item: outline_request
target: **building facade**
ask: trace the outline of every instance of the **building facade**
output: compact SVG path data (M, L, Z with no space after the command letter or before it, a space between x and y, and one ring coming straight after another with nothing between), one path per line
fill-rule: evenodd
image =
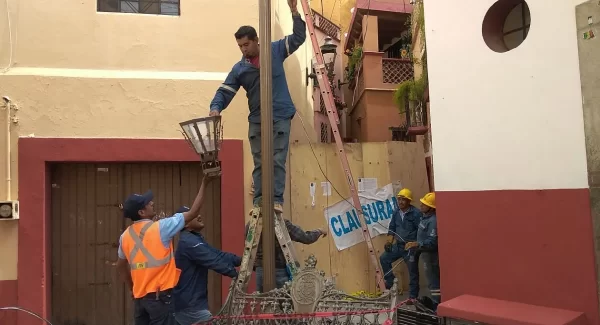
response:
M197 3L193 1L111 1L107 0L53 1L8 0L6 8L0 8L0 44L0 93L4 98L0 120L0 130L10 141L1 143L0 180L10 179L0 187L0 200L19 200L19 220L0 220L0 280L0 306L19 306L64 323L121 324L129 317L126 298L114 270L117 238L126 225L120 216L118 205L129 193L154 189L156 203L162 212L171 213L180 204L191 204L201 176L197 163L199 159L183 140L177 123L208 114L211 98L233 65L241 56L233 35L240 25L258 25L258 4L235 1ZM247 141L247 108L245 95L240 93L223 114L224 140L222 152L223 176L220 184L213 185L210 205L203 214L211 217L208 241L225 250L240 252L243 246L244 217L252 199L248 195L252 162ZM313 56L308 38L306 44L285 62L288 81L298 112L313 130L312 88L301 78ZM293 31L287 1L273 1L273 40ZM25 314L16 317L14 312L0 313L2 324L28 324L36 322ZM228 285L225 280L211 287L215 301L225 297ZM295 119L291 138L305 140L304 132ZM103 317L111 311L115 316L109 320Z
M413 65L409 57L411 40L407 36L410 31L409 21L412 7L408 0L391 2L377 1L358 1L352 11L352 16L344 44L344 48L349 58L346 68L346 78L348 86L345 96L348 108L348 137L356 141L388 141L393 139L390 128L404 126L407 122L406 118L394 101L394 92L400 83L413 78Z
M437 199L442 298L445 302L438 309L442 315L485 323L574 324L599 324L597 261L598 211L595 171L598 135L593 111L598 109L597 81L598 77L596 59L600 50L595 32L600 13L596 1L475 0L456 3L438 0L424 0L425 20L435 180Z

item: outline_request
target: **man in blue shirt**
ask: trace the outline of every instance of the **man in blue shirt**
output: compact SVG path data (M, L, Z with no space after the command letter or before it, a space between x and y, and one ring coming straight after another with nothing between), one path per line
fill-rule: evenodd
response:
M230 103L241 86L246 90L250 112L248 117L249 125L248 135L254 163L254 168L252 173L254 185L254 193L253 204L258 207L261 203L262 192L261 179L261 132L260 101L260 75L259 42L256 30L250 26L243 26L234 34L243 56L240 61L235 64L225 80L218 89L210 105L210 116L219 115ZM288 0L293 20L293 34L287 36L280 40L272 42L272 80L274 175L274 209L279 212L283 211L286 172L285 168L288 152L291 121L296 111L288 87L283 62L305 42L306 36L306 25L297 9L297 0Z
M220 274L233 278L237 277L238 271L234 268L241 265L241 258L233 254L220 251L206 243L200 231L205 227L200 214L186 226L181 232L175 255L176 266L181 270L180 279L174 290L175 318L180 325L190 325L208 321L212 318L208 304L208 269L212 270ZM188 207L183 206L178 209L176 213L189 211Z
M399 205L399 209L395 211L389 224L388 241L385 246L385 251L380 257L382 268L387 290L392 287L395 277L392 271L393 269L392 264L399 259L403 258L407 266L409 274L409 280L410 292L409 299L417 299L419 292L419 267L418 269L419 256L414 249L411 250L405 249L406 243L415 241L417 238L417 230L422 214L417 208L411 205L412 199L412 193L409 189L405 188L400 190L397 196Z
M421 203L420 209L423 214L418 230L416 241L407 243L405 247L407 249L417 248L423 259L432 301L434 303L433 308L434 312L437 308L437 305L441 302L440 281L440 274L438 248L437 226L435 193L429 193L420 199Z

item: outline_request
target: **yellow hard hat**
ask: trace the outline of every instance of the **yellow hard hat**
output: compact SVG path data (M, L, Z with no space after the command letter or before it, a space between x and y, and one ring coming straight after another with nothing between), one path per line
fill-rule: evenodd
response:
M407 189L408 188L404 188L400 190L397 195L398 197L402 197L412 201L412 194L411 190Z
M435 209L436 207L435 197L435 193L431 192L429 193L427 193L424 197L420 199L420 202L429 207Z

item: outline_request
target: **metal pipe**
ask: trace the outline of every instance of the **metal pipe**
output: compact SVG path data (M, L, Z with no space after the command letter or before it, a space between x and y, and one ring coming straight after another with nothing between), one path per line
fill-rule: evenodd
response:
M264 273L263 278L263 291L267 292L275 288L275 242L274 219L274 174L273 151L272 82L271 24L271 0L260 0L259 5L259 24L260 78L261 125L262 197L262 206L261 210L263 222L262 238L263 258L262 263Z
M11 201L12 196L11 195L12 186L11 183L11 117L11 100L5 95L3 98L5 102L6 116L6 124L7 122L6 131L6 158L7 156L6 163L6 188L7 194L6 193L7 201Z

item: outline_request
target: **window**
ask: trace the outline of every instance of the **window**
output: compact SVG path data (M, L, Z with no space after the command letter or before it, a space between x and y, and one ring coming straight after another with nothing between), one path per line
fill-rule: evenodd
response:
M146 14L165 15L172 15L176 16L180 15L180 0L126 0L128 1L120 0L97 0L97 11L102 12L111 12L134 13Z
M503 33L503 37L505 45L509 50L516 48L525 40L529 31L530 23L530 14L529 9L526 3L522 2L512 9L508 15L504 23Z
M527 37L529 32L531 20L529 7L524 0L499 0L491 6L484 18L482 26L482 35L489 48L496 52L503 53L514 49L521 45Z

